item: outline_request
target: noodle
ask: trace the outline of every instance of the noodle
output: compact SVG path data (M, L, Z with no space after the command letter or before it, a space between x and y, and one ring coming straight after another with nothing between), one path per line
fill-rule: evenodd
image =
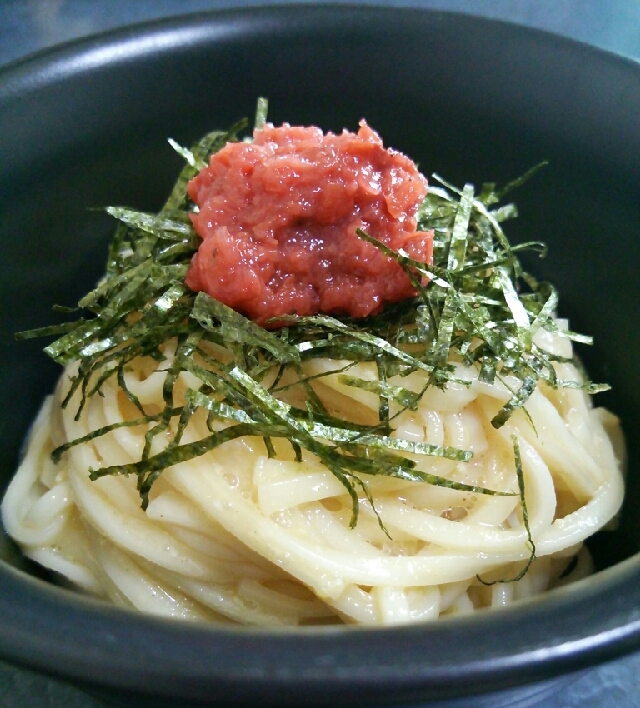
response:
M429 388L414 411L395 408L396 437L416 442L447 445L474 452L470 462L407 454L421 471L507 493L519 488L511 438L517 438L521 455L529 531L524 525L519 496L489 496L394 478L363 475L375 507L361 495L358 525L350 529L351 501L343 484L307 450L297 463L289 446L276 438L277 458L269 458L262 438L243 437L164 471L151 490L147 512L141 511L135 478L106 476L91 482L88 469L138 461L150 424L121 428L66 451L57 466L49 459L53 448L103 427L134 417L131 405L113 376L105 382L103 396L90 396L77 422L73 402L63 410L59 403L68 391L73 364L62 378L54 396L47 399L31 431L27 451L2 503L3 525L29 557L68 579L71 583L122 605L161 615L268 626L345 622L384 624L429 620L485 607L500 607L566 582L563 572L577 554L576 578L589 573L589 560L582 542L616 516L623 497L621 466L611 442L618 420L606 411L593 408L589 396L581 390L538 385L524 409L517 410L503 427L495 429L490 422L511 396L509 376L490 384L479 380L477 370L454 361L457 379L444 390ZM345 418L376 418L379 397L338 379L341 362L316 358L304 363L305 375L325 374L313 386L327 408ZM163 381L176 347L167 344L162 366L145 357L133 361L125 374L127 387L148 410L163 410ZM196 441L208 435L206 415L201 409L189 420L182 442ZM560 335L540 331L546 347L570 358L571 343ZM562 379L581 382L580 370L571 363L554 364ZM425 376L415 372L394 383L416 391L425 386ZM537 557L519 581L489 585L485 582L516 578L530 557L529 532ZM370 363L352 365L349 373L365 380L376 375ZM195 384L192 374L181 372L175 390L178 398ZM155 436L152 454L167 445Z
M492 206L538 168L498 192L492 186L431 188L409 157L388 148L364 120L356 134L265 123L266 102L260 101L253 138L238 140L242 124L206 135L190 150L179 148L187 162L162 210L156 216L114 206L107 211L121 221L110 248L106 276L79 304L92 315L73 324L33 330L23 336L62 335L45 350L66 371L34 423L24 458L2 502L2 523L26 555L81 589L126 607L184 619L269 626L335 623L388 624L424 621L512 603L589 574L593 568L583 540L613 521L623 500L622 441L616 416L593 407L589 394L603 388L584 381L570 342L583 339L554 316L559 298L554 288L525 274L499 223L516 214L515 205Z

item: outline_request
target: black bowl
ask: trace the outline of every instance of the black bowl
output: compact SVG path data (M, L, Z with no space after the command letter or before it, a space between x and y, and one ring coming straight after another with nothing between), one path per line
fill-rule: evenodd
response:
M435 700L509 687L558 676L640 647L640 562L631 556L640 548L639 516L632 511L638 497L640 382L636 357L639 330L640 194L640 66L577 43L503 23L434 11L306 6L207 14L132 28L56 49L10 67L0 77L0 207L2 332L0 382L4 400L0 427L3 489L14 471L24 435L42 397L50 391L58 374L34 342L14 343L13 332L51 322L51 303L72 304L101 275L111 223L96 207L123 203L142 209L159 208L181 162L165 144L169 135L184 144L253 111L257 95L269 96L273 122L316 123L327 129L354 128L363 115L391 145L418 159L424 172L438 171L453 182L511 179L544 158L550 166L517 195L521 217L511 230L516 239L547 240L550 257L529 266L560 287L562 315L570 316L574 328L594 334L596 345L581 353L594 379L610 381L614 390L599 401L621 415L629 444L628 496L620 530L590 544L603 572L589 580L508 609L422 626L375 630L346 628L276 631L195 626L122 611L47 583L5 537L0 545L0 656L102 691L131 705L190 706L229 703L293 705L376 704Z

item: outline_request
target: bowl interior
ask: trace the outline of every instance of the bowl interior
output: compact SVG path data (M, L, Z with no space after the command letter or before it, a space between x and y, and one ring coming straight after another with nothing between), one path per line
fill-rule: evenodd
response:
M597 400L621 416L629 447L628 495L619 529L591 542L599 567L607 568L640 550L640 517L632 511L638 497L640 381L637 364L640 241L636 234L640 218L639 180L640 150L640 71L636 65L577 44L514 26L452 14L425 11L298 7L196 16L119 32L44 55L8 69L0 83L0 299L2 306L0 384L6 400L0 412L0 487L3 491L17 464L22 441L43 396L50 391L59 372L41 352L41 341L13 342L13 332L54 322L51 304L72 305L100 277L113 224L99 209L113 203L148 210L158 209L182 162L165 141L169 136L186 145L205 132L253 115L257 95L269 97L271 121L321 125L326 130L354 129L363 116L385 141L416 159L427 176L435 170L454 184L509 181L545 158L550 165L514 195L521 217L508 228L513 241L542 240L550 246L547 259L525 262L534 275L554 282L560 291L560 314L569 317L573 329L594 335L595 345L579 350L593 380L611 382L613 390ZM523 640L519 609L502 625L508 647L495 654L486 649L483 680L470 655L481 647L480 635L457 623L455 632L473 644L469 651L433 653L448 643L443 628L428 629L434 639L431 649L410 629L375 636L417 650L414 670L392 661L387 676L397 695L423 695L416 686L429 686L430 696L449 695L539 677L571 665L550 651L546 662L530 658L535 646L558 646L570 635L576 642L631 621L627 605L609 608L612 593L625 593L628 579L612 575L605 584L582 590L576 601L609 613L596 625L559 631L554 602L535 604L541 626ZM367 665L365 641L341 633L330 635L355 675ZM216 632L170 628L159 621L132 621L131 629L208 643ZM270 641L259 633L240 632L216 641L254 642L251 657L238 652L236 665L265 667L262 652ZM575 647L574 662L593 660L612 638ZM8 564L28 569L12 544L2 536L0 551ZM508 679L509 656L529 655L526 671ZM117 616L89 604L79 608L119 627ZM471 677L464 688L452 685L447 673L455 671L456 655L459 670ZM50 613L63 601L69 613L75 601L62 594L46 597ZM5 569L14 602L25 579ZM292 662L292 639L284 636L281 660ZM39 583L28 590L36 600L47 592ZM318 650L309 636L298 639L309 652ZM38 655L38 667L63 671ZM5 636L2 652L10 656L14 645ZM319 669L316 676L337 676L337 669ZM240 668L224 685L238 687ZM631 644L629 631L616 652ZM364 673L355 680L371 684ZM25 654L9 658L28 662ZM478 628L496 621L484 618Z

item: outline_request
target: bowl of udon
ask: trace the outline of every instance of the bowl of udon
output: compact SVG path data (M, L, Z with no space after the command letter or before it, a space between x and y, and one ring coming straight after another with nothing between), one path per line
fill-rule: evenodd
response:
M309 5L209 13L136 26L50 50L7 67L0 82L2 350L2 532L0 576L0 657L64 679L125 706L434 704L554 680L640 647L640 532L636 513L640 380L636 359L640 289L638 277L640 68L630 61L549 34L484 19L436 11Z

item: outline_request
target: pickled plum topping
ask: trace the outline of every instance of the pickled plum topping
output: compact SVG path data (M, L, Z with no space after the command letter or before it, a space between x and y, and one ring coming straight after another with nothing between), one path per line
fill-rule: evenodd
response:
M263 324L282 315L346 314L358 318L379 312L386 303L397 302L416 294L409 278L397 262L355 234L359 227L395 251L402 249L415 259L431 264L433 233L416 231L416 212L427 191L427 182L410 159L396 151L384 148L381 138L362 120L358 133L324 134L316 127L266 126L254 132L254 142L230 143L211 157L210 162L188 185L189 196L200 210L192 215L193 224L202 241L190 265L186 281L191 290L205 292L253 320Z

